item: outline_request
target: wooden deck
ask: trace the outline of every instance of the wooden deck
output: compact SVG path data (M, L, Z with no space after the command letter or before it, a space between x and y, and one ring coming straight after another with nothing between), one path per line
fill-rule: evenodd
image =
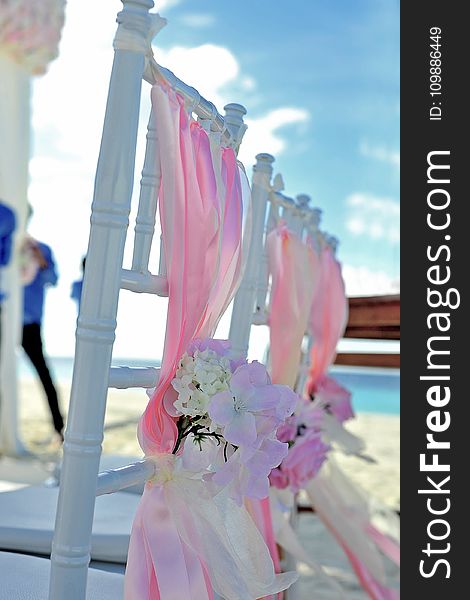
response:
M379 340L400 340L400 294L383 296L349 297L349 319L344 338ZM367 353L339 353L336 358L335 364L354 366L392 367L399 368L400 364L400 353L371 354Z

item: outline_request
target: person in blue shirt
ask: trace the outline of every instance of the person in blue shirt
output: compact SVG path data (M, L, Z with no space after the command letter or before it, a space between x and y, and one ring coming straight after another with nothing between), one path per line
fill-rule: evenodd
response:
M72 285L70 297L77 302L78 313L80 310L81 296L82 292L83 282L83 276L85 268L86 261L86 257L83 257L82 262L82 278L79 280L73 282Z
M1 287L1 269L9 263L11 255L13 234L16 225L16 221L14 212L0 200L0 304L4 297Z
M24 288L24 302L22 346L36 370L46 394L53 421L54 428L63 441L64 420L60 410L57 393L44 355L41 331L44 304L45 288L51 285L56 286L58 278L51 249L45 244L28 237L24 251L28 256L29 264L34 263L36 268L32 271L32 279Z
M2 270L9 263L11 255L13 234L16 226L16 221L14 212L0 200L0 348L1 346L1 305L5 296L2 292L1 282Z

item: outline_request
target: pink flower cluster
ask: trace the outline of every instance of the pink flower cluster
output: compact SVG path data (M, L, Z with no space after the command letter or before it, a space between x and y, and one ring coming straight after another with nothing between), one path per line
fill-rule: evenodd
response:
M316 384L313 392L315 397L315 401L319 403L325 410L331 414L341 423L355 417L351 401L351 392L341 385L338 381L331 377L327 376L323 376Z
M267 497L269 492L269 476L273 468L277 467L288 454L288 444L278 438L277 432L291 416L300 398L288 386L272 384L264 365L256 361L249 363L243 359L231 359L229 343L221 340L195 340L181 360L172 385L177 394L172 414L179 417L178 424L179 437L183 442L183 449L174 451L182 455L184 467L195 472L205 471L204 478L213 484L227 489L232 497L241 505L245 496L260 499Z
M323 442L320 428L323 417L321 409L315 408L310 401L302 400L298 403L296 414L288 419L284 425L279 428L277 434L280 441L288 442L289 448L287 455L278 468L274 469L270 475L270 481L273 486L282 489L289 487L294 493L298 492L317 474L325 460L330 447Z
M26 0L1 0L0 5L0 50L5 49L16 60L34 74L41 74L46 70L47 64L57 56L61 32L64 22L64 16L65 0L42 0L38 1Z
M241 504L244 496L262 499L269 494L269 476L272 469L278 466L288 453L288 444L279 440L276 435L278 429L293 412L299 397L288 386L271 384L268 374L264 366L256 361L239 366L232 376L229 390L214 395L209 405L208 413L213 423L219 426L226 441L232 445L233 451L227 461L213 474L212 481L220 486L230 486L231 496Z

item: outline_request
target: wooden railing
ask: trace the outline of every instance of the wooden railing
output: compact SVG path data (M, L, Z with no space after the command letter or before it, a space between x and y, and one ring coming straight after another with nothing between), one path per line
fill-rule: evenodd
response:
M379 340L400 340L400 295L387 295L385 296L353 297L349 298L349 319L344 338ZM336 358L336 364L352 366L367 366L400 368L400 353L363 353L357 352L355 353L339 353Z

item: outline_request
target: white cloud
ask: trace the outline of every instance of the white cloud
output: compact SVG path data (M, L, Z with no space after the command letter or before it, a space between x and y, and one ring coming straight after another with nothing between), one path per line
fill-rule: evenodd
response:
M360 234L364 233L365 229L366 229L366 225L365 221L361 218L357 217L351 217L347 222L347 227L350 232L356 235L360 235Z
M344 264L342 269L343 277L345 281L346 291L348 296L355 296L381 294L394 294L400 292L400 282L398 278L394 278L384 271L378 270L372 270L365 266L361 266L357 267L352 265Z
M360 152L363 156L387 163L398 170L400 167L400 152L397 150L391 149L383 145L372 145L367 141L362 141L360 145Z
M287 148L287 141L285 137L281 135L280 130L286 126L299 125L308 121L310 117L309 113L304 109L293 107L284 107L269 111L266 115L256 119L247 118L246 121L248 128L242 143L240 150L240 158L247 166L251 165L256 155L261 152L268 152L277 157Z
M256 87L256 81L251 77L243 74L235 56L228 48L212 44L206 44L192 48L178 46L167 50L155 49L156 58L161 64L175 72L177 76L190 85L195 86L202 95L216 104L220 112L224 105L235 100L230 94L231 87L236 84L240 84L245 91L250 91ZM252 165L256 154L264 151L278 156L287 148L287 141L280 131L285 127L304 124L309 120L310 114L305 109L291 106L286 106L271 110L266 114L259 117L253 118L248 115L245 121L248 127L240 149L239 159L248 167ZM211 68L206 68L209 63Z
M168 50L157 48L154 51L157 62L170 69L181 79L186 83L197 88L200 93L207 99L215 103L220 111L223 105L229 101L226 95L227 91L223 89L230 83L236 80L240 72L240 67L236 58L230 50L222 46L207 43L196 47L187 47L175 46Z
M398 202L390 198L384 197L378 197L371 194L356 192L347 197L346 204L348 208L348 212L346 222L346 227L349 232L356 236L366 236L376 240L384 240L394 244L399 243L400 231L399 226L400 206Z
M242 86L244 90L248 92L251 91L255 90L257 86L256 82L252 77L246 76L242 78L241 83Z
M187 13L180 16L179 19L180 22L189 27L196 28L207 28L212 26L216 23L216 19L214 15L207 13Z
M158 10L158 12L164 16L164 14L160 11L169 10L175 6L181 4L182 0L156 0L155 5L156 10Z

